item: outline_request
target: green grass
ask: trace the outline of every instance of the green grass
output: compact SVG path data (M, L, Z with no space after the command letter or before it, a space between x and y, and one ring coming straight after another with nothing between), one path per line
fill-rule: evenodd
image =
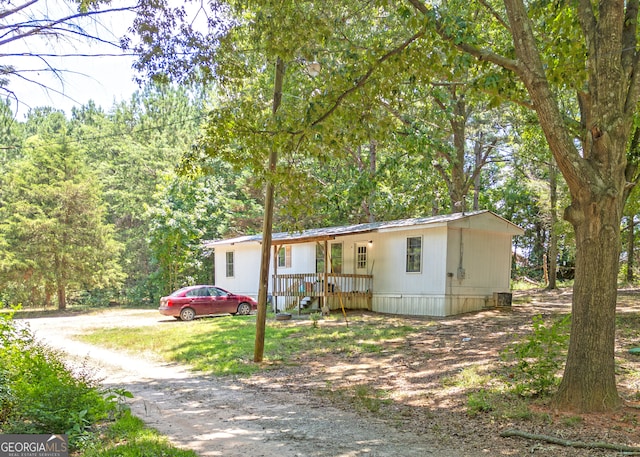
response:
M159 434L154 430L145 427L142 420L126 412L116 421L108 426L107 430L101 435L101 439L82 452L79 456L84 457L188 457L197 457L196 452L179 449L170 444L166 437Z
M453 376L444 377L441 382L444 386L468 389L476 388L484 386L491 381L492 375L488 373L488 367L482 367L475 365L466 367Z
M166 322L160 325L143 327L98 329L91 333L79 336L83 341L109 348L124 349L133 353L145 353L160 357L165 360L185 363L200 371L217 375L249 375L266 367L284 364L295 364L297 359L310 355L320 355L326 353L338 353L353 355L381 352L385 341L401 338L417 330L407 325L397 325L382 318L350 321L348 327L343 323L329 322L316 328L308 321L282 321L268 320L265 341L265 364L259 365L252 362L255 342L255 315L200 319L190 322Z

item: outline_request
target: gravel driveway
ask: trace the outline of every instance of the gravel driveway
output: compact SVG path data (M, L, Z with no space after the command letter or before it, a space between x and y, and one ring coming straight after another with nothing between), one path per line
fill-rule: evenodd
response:
M117 351L107 350L74 340L73 336L96 327L159 325L165 318L153 310L113 310L102 314L26 319L36 336L51 346L67 352L72 360L83 361L96 369L96 374L106 387L123 387L134 395L131 405L132 411L149 425L167 436L175 445L196 451L200 456L253 457L262 456L349 457L362 456L391 457L436 456L440 457L467 455L463 450L442 449L433 437L400 432L381 422L329 407L314 405L314 399L304 395L284 391L277 387L257 392L240 383L191 373L185 366L163 363Z

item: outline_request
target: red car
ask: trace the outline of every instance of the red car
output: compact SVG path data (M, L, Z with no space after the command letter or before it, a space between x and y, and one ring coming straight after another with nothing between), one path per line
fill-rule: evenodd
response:
M257 302L249 296L233 294L219 287L210 285L196 285L182 288L167 296L161 298L160 303L159 312L164 315L171 316L184 321L188 321L200 316L223 314L234 314L247 315L256 310L257 310Z

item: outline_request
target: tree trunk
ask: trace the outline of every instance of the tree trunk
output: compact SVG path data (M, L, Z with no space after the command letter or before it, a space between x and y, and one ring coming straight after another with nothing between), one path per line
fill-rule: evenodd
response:
M275 144L273 144L270 152L268 168L269 172L267 179L265 194L265 212L263 222L263 230L261 252L261 259L258 298L258 307L256 321L256 333L254 349L254 362L262 362L264 353L266 325L268 281L270 256L270 250L272 239L272 234L274 199L275 186L273 173L275 173L277 164L277 150ZM283 60L278 56L275 66L274 89L272 111L272 117L274 121L282 99L282 89L285 70L285 66Z
M606 411L616 408L620 403L615 381L615 314L617 294L617 277L619 262L619 230L621 205L605 197L582 206L582 212L573 205L567 209L565 216L574 226L576 237L576 274L573 293L571 334L566 367L562 381L553 403L562 411L593 412Z
M631 215L629 219L628 229L629 231L627 249L627 270L626 279L628 283L633 283L634 279L634 269L635 265L634 261L635 241L635 216Z
M362 173L368 173L369 182L373 183L375 179L377 164L377 144L375 140L370 140L369 145L368 172L365 168L365 164L361 160L358 164L359 170ZM361 205L367 222L375 222L375 216L372 211L372 207L375 199L375 186L372 186L366 197L363 198Z
M479 210L479 199L481 180L481 175L479 170L483 167L483 163L482 144L483 135L480 133L480 138L475 142L474 151L475 160L474 169L476 170L474 178L474 187L473 210L475 211Z
M451 175L449 193L452 213L464 212L466 209L466 204L465 200L466 196L465 152L466 140L466 124L467 120L466 105L463 95L458 95L453 87L451 93L453 102L452 106L453 112L450 120L450 124L452 129L454 150L453 154L449 159L451 171Z
M58 284L57 290L58 308L60 310L65 310L66 308L66 289L64 284Z
M550 220L549 243L548 256L549 260L549 264L548 268L549 272L547 289L557 289L557 239L558 241L557 230L558 219L557 212L557 170L554 162L551 160L549 167L550 189Z

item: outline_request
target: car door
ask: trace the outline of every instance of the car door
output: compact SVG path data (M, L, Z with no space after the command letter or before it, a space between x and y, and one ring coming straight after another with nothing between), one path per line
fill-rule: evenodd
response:
M215 301L215 305L216 313L222 314L225 313L237 313L238 300L234 294L231 294L224 290L219 288L211 288L215 290L216 297Z
M187 296L190 296L190 305L195 311L197 315L203 315L212 314L213 306L212 298L207 287L199 287L188 292Z

